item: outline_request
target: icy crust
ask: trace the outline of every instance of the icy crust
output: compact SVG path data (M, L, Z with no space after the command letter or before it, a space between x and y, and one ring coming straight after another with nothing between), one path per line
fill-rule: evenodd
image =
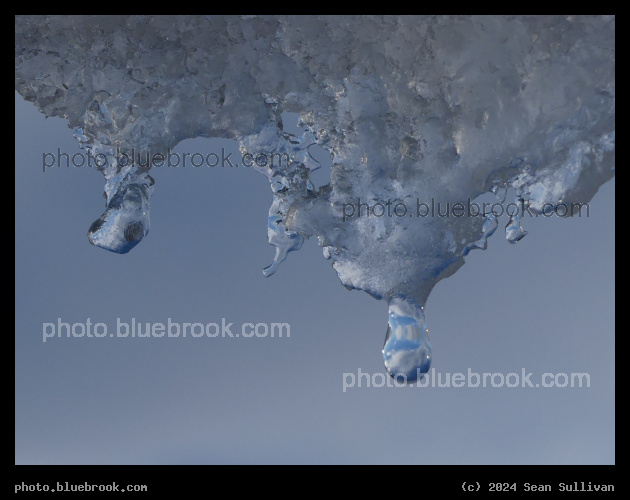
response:
M481 217L416 217L418 202L464 203L492 189L511 187L536 210L563 202L587 203L600 186L614 175L615 90L615 16L448 16L444 17L300 16L17 16L16 21L16 90L48 116L64 116L84 146L106 155L107 211L89 231L92 243L117 252L126 252L148 232L149 202L153 181L145 170L118 164L115 151L162 152L184 139L199 136L237 138L243 151L289 152L293 162L280 168L257 167L271 182L273 200L269 216L269 240L277 247L274 262L264 273L270 276L290 251L299 249L305 237L316 236L345 286L363 290L378 298L401 298L423 305L435 283L459 269L471 248L485 248L485 240L496 228L496 219ZM306 152L313 142L329 151L334 161L330 183L315 189L308 177L317 164ZM387 201L407 207L406 216L344 216L353 204L366 203L370 206ZM302 135L294 136L282 131L282 112L300 113ZM512 221L507 236L517 242L524 234L519 221Z

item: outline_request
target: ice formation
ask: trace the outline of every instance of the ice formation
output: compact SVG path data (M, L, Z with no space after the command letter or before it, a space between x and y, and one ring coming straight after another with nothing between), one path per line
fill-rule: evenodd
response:
M615 16L18 16L15 25L16 90L48 116L64 116L83 147L108 159L100 169L106 178L106 212L88 229L91 244L125 254L149 231L149 203L153 185L148 166L123 161L119 151L154 157L184 139L201 136L237 139L243 152L288 153L290 163L253 167L268 177L273 193L267 232L277 254L264 275L273 274L289 252L299 249L304 239L315 235L343 284L389 302L389 320L383 355L388 373L411 381L429 368L431 353L422 307L435 283L457 271L472 248L483 248L498 224L494 215L455 212L483 193L515 189L517 200L534 212L552 210L560 204L585 203L614 173L615 97ZM329 182L316 188L309 176L321 163L312 152L313 144L327 151L334 161ZM506 226L506 238L514 244L526 234L516 214ZM438 204L451 210L449 216L417 216ZM290 112L299 115L299 132L282 126Z

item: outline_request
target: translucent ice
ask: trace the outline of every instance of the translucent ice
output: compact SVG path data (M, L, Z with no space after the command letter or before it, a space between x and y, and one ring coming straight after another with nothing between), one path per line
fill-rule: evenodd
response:
M586 203L614 173L615 107L615 16L31 16L17 16L16 21L16 90L45 114L65 117L84 148L108 159L102 171L106 179L106 213L91 226L88 237L93 244L117 252L127 252L149 231L149 203L153 182L147 173L151 166L122 163L119 151L155 155L192 136L223 137L239 140L241 151L286 154L291 160L283 164L253 167L269 179L273 196L268 221L269 240L277 249L265 275L273 274L289 252L298 250L305 239L314 235L344 285L390 302L390 316L384 358L391 375L428 369L431 351L423 332L425 316L421 308L435 284L459 269L470 249L485 248L499 221L491 214L470 214L470 201L489 191L513 190L533 214L552 209L561 203ZM513 244L525 236L523 213L511 216L505 236ZM310 177L329 153L333 160L329 182L315 184ZM452 208L448 215L420 215L435 205Z

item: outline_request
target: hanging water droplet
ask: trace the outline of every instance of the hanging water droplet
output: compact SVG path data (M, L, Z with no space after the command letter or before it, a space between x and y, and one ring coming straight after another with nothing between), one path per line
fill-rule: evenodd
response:
M431 348L427 336L428 330L425 325L423 308L413 302L394 297L389 300L389 313L387 333L383 350L383 357L385 366L389 374L397 380L403 379L408 383L414 382L423 376L429 370L431 362Z
M498 221L494 214L490 213L487 217L482 228L483 235L486 240L495 232L498 226Z
M493 235L496 230L498 226L498 221L494 214L490 213L489 212L482 228L482 237L478 240L474 242L469 243L465 248L462 255L468 255L469 252L474 248L485 250L487 247L487 241L489 237Z
M91 244L116 253L127 253L149 233L149 216L150 198L153 188L153 179L145 172L138 173L130 167L126 173L114 178L111 184L111 191L106 197L108 201L106 212L89 227L88 238Z
M271 265L263 269L263 273L265 277L269 277L275 273L280 263L284 261L289 253L300 249L305 238L298 233L288 230L283 226L282 219L277 215L270 215L268 218L268 239L269 243L276 247L275 255ZM270 213L275 212L275 200L270 209Z
M515 213L511 215L508 223L505 228L507 241L514 244L521 240L527 233L521 226L520 217L517 210ZM519 201L517 198L517 202Z

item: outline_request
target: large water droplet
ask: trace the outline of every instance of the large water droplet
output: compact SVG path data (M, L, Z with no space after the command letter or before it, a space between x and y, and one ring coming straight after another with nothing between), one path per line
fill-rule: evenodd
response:
M149 233L149 220L150 198L152 191L153 180L147 173L138 173L129 169L128 175L122 175L115 178L105 188L112 186L107 197L107 208L105 213L91 225L88 231L88 238L91 244L110 251L123 254L128 252L144 238Z
M385 366L390 375L398 381L403 380L410 383L419 379L429 370L431 362L431 349L428 339L428 330L425 325L423 308L414 302L394 297L389 300L389 312L388 327L383 352L383 357Z

